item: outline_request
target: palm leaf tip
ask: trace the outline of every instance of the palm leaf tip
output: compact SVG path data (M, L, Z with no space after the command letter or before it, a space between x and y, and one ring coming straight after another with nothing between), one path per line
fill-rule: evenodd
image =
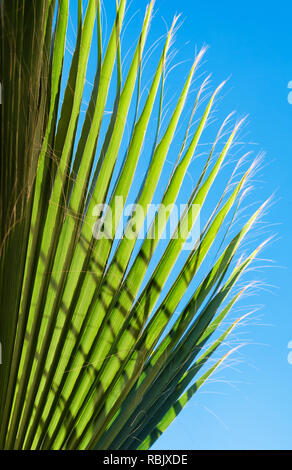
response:
M195 57L168 119L162 126L165 99L166 63L181 17L176 15L165 38L158 63L150 66L152 78L147 97L140 96L144 78L144 50L155 6L154 0L148 5L127 72L122 75L123 51L121 38L126 10L126 0L116 1L116 17L104 49L102 41L101 2L90 0L83 12L83 1L78 1L75 48L68 71L66 51L71 3L67 0L24 0L24 8L20 11L17 0L2 0L1 54L3 95L1 129L1 213L0 328L4 363L0 367L0 448L5 449L145 449L150 447L208 378L234 350L212 365L210 358L230 333L249 314L243 315L219 336L219 327L244 292L232 293L240 277L267 242L262 243L243 259L239 255L242 241L269 205L268 199L240 227L233 222L239 208L247 196L247 184L257 168L259 161L253 162L233 186L233 178L247 162L239 159L227 185L222 170L244 121L240 120L227 132L233 114L226 117L215 136L202 168L192 166L218 95L226 82L222 82L212 94L200 115L199 104L209 82L208 76L198 89L187 124L183 127L188 111L187 101L195 74L207 49L203 47ZM174 227L174 235L162 248L161 239L171 220L169 214L159 223L165 207L179 203L186 189L186 208ZM97 63L93 87L83 120L81 111L96 24L97 28ZM199 215L191 209L197 204L204 223L197 240L184 258L185 240L179 229L181 225L189 235ZM117 230L129 202L136 202L143 211L139 219L131 211L124 231ZM159 192L160 198L153 220L140 241L139 235L147 220L147 210ZM165 180L166 168L175 142L180 148L169 180ZM116 218L111 237L101 236L104 228L113 214ZM191 172L195 187L188 193L187 177ZM104 214L99 221L96 205L104 206ZM236 229L236 235L230 240L230 228ZM210 267L210 260L217 246L217 253ZM112 103L110 120L105 114ZM119 207L118 197L124 201Z

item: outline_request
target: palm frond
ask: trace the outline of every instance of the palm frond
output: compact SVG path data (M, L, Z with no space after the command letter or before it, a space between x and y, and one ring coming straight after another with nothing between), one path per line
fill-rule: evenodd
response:
M258 253L258 248L237 263L240 244L265 208L266 202L245 222L231 241L227 236L255 163L250 165L235 185L226 184L216 198L210 215L185 260L180 261L187 240L196 224L209 211L206 202L235 141L241 122L235 124L221 150L217 151L226 123L221 126L197 179L166 246L160 251L160 242L171 221L171 207L178 203L194 158L223 83L213 91L192 135L193 124L206 86L205 80L199 88L182 140L178 127L187 115L186 104L197 68L205 52L205 47L197 54L164 130L161 126L167 61L177 23L176 16L166 37L156 66L151 66L153 74L146 100L140 99L144 52L155 1L149 3L127 74L123 78L121 36L127 0L117 3L115 20L106 46L103 51L100 0L89 0L85 13L80 0L78 6L76 42L67 79L64 63L70 11L69 0L4 0L1 4L1 78L2 90L1 121L1 302L0 325L3 362L0 368L0 447L6 449L148 449L226 356L211 364L210 358L238 322L237 320L218 337L218 328L243 292L233 293L239 278ZM181 142L176 162L142 242L139 235L146 225L148 209L163 181L165 165L173 143ZM82 121L81 108L95 27L97 31L97 61L91 97ZM204 265L214 246L219 247L215 260L207 271ZM129 202L134 202L122 234L119 229ZM146 152L149 159L141 183L138 176ZM134 123L125 149L126 128L133 118ZM105 117L109 102L112 107L109 122ZM138 190L133 200L133 188Z

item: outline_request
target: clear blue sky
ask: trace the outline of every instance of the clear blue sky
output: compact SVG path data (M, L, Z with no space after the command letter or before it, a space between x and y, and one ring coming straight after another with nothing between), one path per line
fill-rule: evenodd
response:
M274 267L262 269L256 276L268 286L257 292L248 305L261 304L262 308L238 333L238 341L249 342L227 367L218 371L211 381L202 388L154 447L158 449L292 449L292 366L288 362L288 344L292 337L291 280L292 259L291 250L292 231L291 220L292 194L291 187L292 153L292 105L288 103L288 83L292 78L292 40L291 31L292 3L287 1L269 2L248 0L239 4L229 1L157 0L155 16L153 20L149 45L159 36L165 32L165 22L169 27L174 13L182 13L183 23L176 36L175 48L178 52L174 62L186 61L169 76L169 96L176 90L177 80L185 78L186 72L194 56L195 46L199 48L205 44L210 46L200 72L212 73L212 87L229 77L218 106L215 117L219 122L231 111L236 110L238 116L249 115L242 134L247 150L264 151L265 157L262 167L255 181L254 201L261 201L274 192L274 201L265 220L264 232L277 234L275 241L267 247L262 256L271 260ZM124 51L134 42L147 2L143 0L132 0L127 16L128 21L136 12L127 29L124 45ZM114 1L106 0L107 22L110 28L114 10Z
M161 14L169 24L172 13L181 12L184 23L177 36L177 47L180 51L180 56L190 57L194 43L200 46L205 43L210 46L203 68L211 72L215 83L230 76L226 94L220 105L220 112L235 109L240 115L249 114L246 140L258 143L258 149L266 152L264 166L260 174L256 198L263 197L276 190L275 202L265 220L271 224L276 224L273 231L278 235L276 241L262 255L273 260L275 267L261 272L266 283L272 286L268 291L260 291L254 300L263 305L258 322L252 321L244 329L251 343L242 350L241 364L235 365L236 370L227 368L217 374L216 378L225 380L230 384L218 383L206 384L157 444L155 448L164 449L174 448L185 449L292 449L292 366L287 362L288 343L292 336L291 277L292 259L291 251L292 230L291 220L292 196L291 174L292 166L292 106L287 102L288 83L292 78L292 44L291 27L292 5L287 1L272 2L256 1L237 2L227 1L213 1L197 2L186 0L158 0L157 24Z

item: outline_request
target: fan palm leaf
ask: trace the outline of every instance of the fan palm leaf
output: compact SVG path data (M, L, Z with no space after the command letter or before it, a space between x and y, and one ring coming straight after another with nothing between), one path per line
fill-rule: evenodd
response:
M127 1L121 0L116 6L116 18L104 51L102 41L100 0L88 0L85 13L79 0L76 42L67 79L64 64L70 9L69 0L2 0L1 5L1 74L2 94L1 117L1 301L0 326L3 363L0 368L0 447L7 449L148 449L167 427L199 388L229 354L211 364L210 359L240 319L216 336L219 327L244 290L233 293L239 278L256 256L261 246L237 262L239 246L264 209L266 202L245 222L230 242L227 236L255 165L251 164L234 186L229 181L217 197L211 213L170 286L168 282L174 272L189 236L205 210L205 202L234 143L241 121L235 124L221 150L217 153L217 145L226 131L227 119L221 127L173 233L160 255L157 249L171 219L171 210L165 210L178 202L180 193L223 82L211 95L193 133L193 118L197 115L207 80L199 88L175 164L153 219L140 243L139 235L145 224L148 209L163 179L163 172L171 146L179 137L178 126L187 114L186 102L205 47L197 54L164 130L162 124L166 65L177 24L176 16L166 37L145 100L141 99L142 63L154 5L153 1L149 4L126 77L122 78L121 36ZM92 92L83 121L81 111L91 47L95 28L97 32L97 65ZM144 154L149 131L152 139L150 158L142 183L137 176ZM140 188L120 237L120 224L133 188ZM219 248L211 268L200 277L198 273L216 243ZM135 119L122 161L127 124ZM191 294L179 313L178 309L191 288ZM112 107L110 121L106 120L108 102Z

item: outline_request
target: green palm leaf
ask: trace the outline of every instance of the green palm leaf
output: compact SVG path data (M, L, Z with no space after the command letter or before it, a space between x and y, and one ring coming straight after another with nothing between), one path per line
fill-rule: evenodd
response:
M146 99L142 103L141 90L144 51L155 1L148 6L127 75L122 77L121 35L126 7L126 0L118 1L115 21L106 46L103 51L100 0L89 0L84 13L81 0L78 4L76 43L67 80L64 71L65 48L69 15L69 0L3 0L1 7L1 80L2 87L1 152L1 298L0 327L3 362L0 368L0 447L5 449L147 449L153 444L193 395L225 358L219 359L212 366L210 359L238 321L216 338L218 328L242 293L232 293L240 277L258 253L258 248L237 263L240 244L265 208L266 202L239 229L230 242L228 235L254 167L254 162L234 186L227 180L186 259L180 263L186 242L196 223L208 213L206 201L235 140L241 122L236 124L219 152L217 148L229 122L229 116L220 129L167 245L158 256L160 241L171 220L171 210L164 210L177 204L215 102L223 84L219 85L211 96L192 135L193 124L207 81L199 87L175 164L154 216L141 243L139 235L146 224L148 209L163 181L163 172L172 144L180 138L179 127L187 114L186 104L197 68L205 49L196 56L164 131L161 126L164 100L165 71L177 23L175 16L155 67ZM97 32L97 63L91 97L82 121L81 109L95 25ZM122 235L119 228L133 188L140 189ZM139 187L137 173L152 134L150 159ZM135 119L125 154L121 160L128 123ZM217 245L217 256L207 271L204 262L213 252ZM111 118L107 124L105 108L110 101L112 107ZM203 365L207 370L198 376ZM168 280L177 273L170 286Z

